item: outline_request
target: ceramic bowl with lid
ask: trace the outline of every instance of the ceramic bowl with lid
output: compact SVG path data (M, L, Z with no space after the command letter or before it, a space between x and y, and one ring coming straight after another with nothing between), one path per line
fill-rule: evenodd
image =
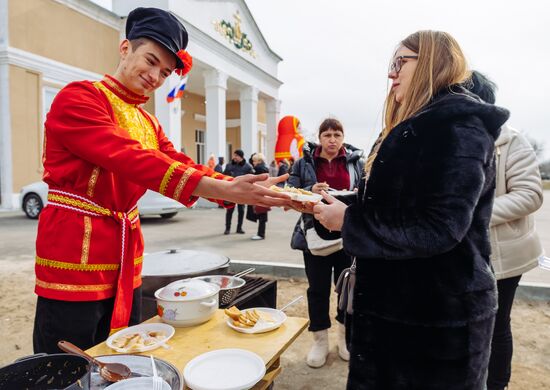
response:
M218 295L220 287L218 285L200 280L192 279L186 279L173 282L155 292L155 297L157 301L157 312L163 321L176 327L183 327L196 325L208 321L215 313L219 306L219 302Z

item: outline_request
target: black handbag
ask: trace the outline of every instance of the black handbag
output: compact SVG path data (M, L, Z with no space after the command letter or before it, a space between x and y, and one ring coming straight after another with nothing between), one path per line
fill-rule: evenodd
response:
M254 211L254 206L250 205L247 205L246 215L246 219L252 222L257 222L258 217Z
M306 240L305 233L302 227L302 217L300 217L294 228L293 235L292 233L291 241L290 245L292 249L304 251L308 250L307 242Z
M346 311L349 315L353 315L353 297L356 278L356 258L354 257L353 261L350 267L343 270L339 277L335 288L335 292L339 295L338 306L339 310Z

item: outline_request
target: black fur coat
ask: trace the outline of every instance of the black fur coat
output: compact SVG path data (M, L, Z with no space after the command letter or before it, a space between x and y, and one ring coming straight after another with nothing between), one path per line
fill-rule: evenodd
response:
M495 279L490 264L489 226L495 186L494 143L499 134L499 129L509 116L505 109L484 103L458 86L453 92L446 91L438 95L420 113L396 126L390 133L381 146L366 185L362 185L356 202L347 208L342 233L345 251L357 258L357 275L354 302L354 316L381 319L400 326L400 336L406 337L406 327L462 327L473 322L491 321L497 307ZM352 343L359 344L363 341L361 322L354 319L352 329ZM352 348L352 360L350 368L350 383L362 367ZM488 345L492 331L488 325L489 331L477 335L480 345Z

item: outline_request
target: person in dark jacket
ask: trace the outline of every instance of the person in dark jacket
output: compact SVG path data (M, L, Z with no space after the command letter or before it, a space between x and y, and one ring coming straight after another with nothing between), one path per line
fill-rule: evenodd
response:
M290 186L304 189L317 193L330 187L339 190L354 190L358 185L363 172L363 151L344 143L344 130L342 125L338 120L329 118L323 121L319 128L318 136L321 144L309 143L305 144L303 150L303 158L297 160L293 166L288 182ZM331 326L329 313L330 293L332 284L331 279L333 274L335 282L342 271L350 266L351 258L341 249L326 256L315 255L310 252L305 237L305 230L310 229L325 229L319 225L314 228L313 217L309 214L303 214L299 219L292 238L292 247L303 251L304 262L309 285L307 292L310 323L309 330L313 333L314 343L307 356L306 361L309 366L317 368L324 365L329 351L328 338L328 330ZM336 318L338 325L338 352L340 357L345 360L349 360L349 354L345 341L344 312L339 309ZM340 234L330 239L340 239Z
M215 171L219 173L223 173L224 157L218 157L218 162L214 169Z
M290 162L288 159L284 159L279 162L279 166L277 176L280 176L284 174L289 173L290 167Z
M245 161L243 150L237 149L233 154L232 160L226 167L223 173L225 175L236 177L253 173L252 166ZM238 210L238 220L236 233L241 234L246 234L242 228L244 217L244 205L240 204L236 204L234 208L230 208L226 209L226 221L224 234L226 235L230 234L230 231L233 212L236 207Z
M252 240L261 240L265 239L266 224L268 219L268 213L269 209L264 207L256 206L248 206L253 208L258 224L258 229L257 234L251 237ZM269 169L265 162L265 156L261 153L254 153L251 158L255 176L256 175L269 173Z
M280 176L289 173L291 169L292 164L290 160L285 158L285 159L279 161L277 176ZM276 186L283 187L287 184L286 182L282 182Z
M485 386L495 314L497 307L495 278L490 265L489 225L495 189L494 143L509 115L507 110L486 103L460 86L470 76L464 56L457 42L447 33L435 31L419 31L402 40L394 56L389 73L392 84L385 106L385 126L366 163L365 174L356 202L348 206L323 193L329 205L317 204L313 209L316 217L327 229L341 231L345 250L357 259L351 328L350 365L347 389L379 389L482 390Z

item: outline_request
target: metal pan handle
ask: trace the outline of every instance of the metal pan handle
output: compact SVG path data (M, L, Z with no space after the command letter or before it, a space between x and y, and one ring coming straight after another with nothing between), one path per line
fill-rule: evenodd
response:
M237 277L241 277L250 273L256 270L254 269L256 268L249 268L245 270L238 273L232 276Z

